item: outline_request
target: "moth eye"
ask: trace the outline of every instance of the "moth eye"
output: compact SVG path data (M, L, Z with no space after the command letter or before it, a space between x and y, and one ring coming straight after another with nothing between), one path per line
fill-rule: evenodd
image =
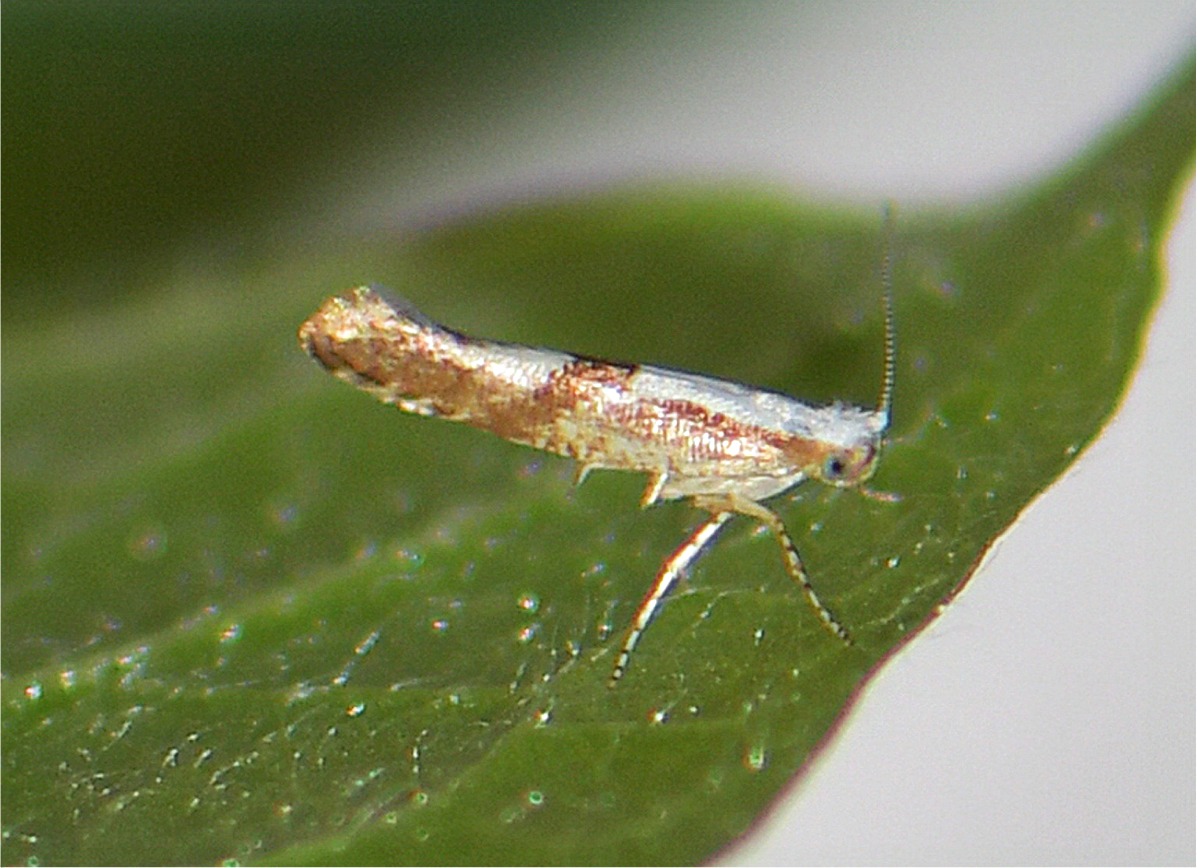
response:
M842 457L838 455L832 455L826 459L823 470L825 478L834 480L841 478L845 471L845 463Z

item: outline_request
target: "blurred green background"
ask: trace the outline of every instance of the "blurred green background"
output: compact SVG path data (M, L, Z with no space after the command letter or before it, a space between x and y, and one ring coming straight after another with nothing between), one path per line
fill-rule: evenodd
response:
M646 26L671 9L635 3L590 4L457 2L453 3L62 3L12 2L4 5L3 63L5 323L15 326L44 314L50 306L102 306L187 263L226 268L261 253L319 175L369 157L368 145L385 139L388 159L415 162L438 144L423 132L446 118L503 112L494 95L561 54ZM334 236L341 227L326 224L321 230Z

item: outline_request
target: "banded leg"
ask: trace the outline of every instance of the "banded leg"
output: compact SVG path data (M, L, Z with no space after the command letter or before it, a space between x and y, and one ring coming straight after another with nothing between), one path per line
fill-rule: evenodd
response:
M852 641L850 634L829 609L822 603L810 581L797 548L780 517L762 504L734 494L719 497L697 497L693 499L696 506L713 511L731 511L757 519L768 526L773 532L782 551L784 565L788 574L802 589L811 607L818 616L826 629L846 644L851 645Z
M708 520L697 527L687 540L663 563L650 590L641 602L618 657L607 686L613 688L625 673L632 653L663 600L677 580L688 568L721 529L734 516L733 511L715 511Z

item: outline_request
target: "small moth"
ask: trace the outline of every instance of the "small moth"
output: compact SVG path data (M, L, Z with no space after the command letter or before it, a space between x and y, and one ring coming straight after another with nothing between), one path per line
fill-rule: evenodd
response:
M811 478L838 487L862 486L873 474L889 420L894 380L894 351L892 290L888 254L883 267L885 292L885 357L883 382L877 408L867 409L838 402L816 407L785 395L719 379L647 365L620 364L550 350L469 337L433 322L406 301L372 287L360 287L329 299L299 329L300 346L333 375L409 413L464 422L514 442L577 460L577 484L594 468L646 472L650 477L641 502L644 508L659 501L686 498L710 515L663 564L635 615L608 680L611 687L625 674L632 653L672 586L736 513L755 519L771 529L781 548L784 566L828 631L848 644L850 634L818 597L793 540L780 517L761 502ZM893 498L861 489L877 498Z

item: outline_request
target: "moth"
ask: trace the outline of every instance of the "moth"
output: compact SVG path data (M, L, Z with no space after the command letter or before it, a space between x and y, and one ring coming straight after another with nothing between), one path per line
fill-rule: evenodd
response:
M640 505L685 498L709 515L665 561L637 610L615 662L608 684L613 687L627 671L632 653L672 587L733 516L746 516L770 528L780 547L784 566L826 629L847 644L851 635L815 592L795 542L779 516L763 502L810 479L837 487L857 487L879 499L895 499L862 487L873 476L889 422L895 375L894 317L888 252L883 265L885 326L883 379L876 408L864 408L839 401L819 407L782 394L725 380L655 366L617 363L547 349L470 337L435 323L406 301L376 286L355 288L327 300L298 330L302 349L335 376L409 413L467 423L514 442L576 460L578 484L595 468L647 473L649 479Z

